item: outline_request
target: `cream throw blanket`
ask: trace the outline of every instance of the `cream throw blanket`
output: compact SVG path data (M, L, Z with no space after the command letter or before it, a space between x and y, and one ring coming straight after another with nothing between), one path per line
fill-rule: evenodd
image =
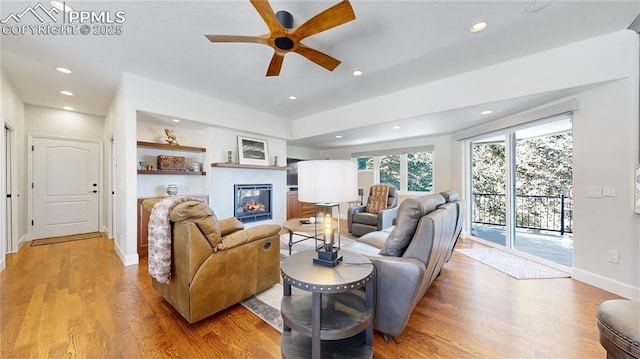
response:
M168 197L156 203L151 211L148 228L148 273L160 283L169 283L171 272L171 255L172 251L171 244L172 235L171 231L170 214L171 210L178 204L187 201L198 201L202 202L202 200L194 197L179 196Z

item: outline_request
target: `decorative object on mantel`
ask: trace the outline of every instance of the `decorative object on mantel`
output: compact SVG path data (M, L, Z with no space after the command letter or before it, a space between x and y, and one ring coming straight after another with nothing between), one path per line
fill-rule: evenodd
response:
M145 170L147 166L147 161L139 161L140 168L141 170Z
M165 133L167 136L166 142L171 145L179 145L177 138L173 132L169 129L164 129Z
M317 258L312 259L314 264L330 267L336 266L343 259L338 253L341 245L340 228L340 203L353 201L357 199L357 182L358 174L356 161L348 160L316 160L298 162L298 199L302 202L315 203L316 224L315 229L315 238L322 238L323 246L316 249ZM320 219L320 214L324 214L322 221ZM318 222L324 223L319 225Z
M273 157L273 166L277 167L278 165L278 156L276 155L274 156Z
M153 166L150 164L146 164L146 170L149 171L153 170Z
M257 165L269 166L268 157L268 145L266 140L245 137L243 136L238 136L238 160L240 164Z
M177 185L175 184L168 184L166 188L166 193L170 196L174 196L178 194L179 190Z
M227 149L226 152L226 163L230 164L233 163L233 150L231 149Z
M194 162L191 164L190 171L200 172L201 170L201 163L199 162Z

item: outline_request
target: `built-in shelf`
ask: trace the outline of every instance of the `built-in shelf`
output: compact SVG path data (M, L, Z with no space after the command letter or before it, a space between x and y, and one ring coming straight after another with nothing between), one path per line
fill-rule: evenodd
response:
M159 143L146 142L142 141L137 141L137 146L142 147L160 149L178 151L202 152L206 152L206 148L174 145Z
M206 172L187 171L183 171L161 170L163 171L157 170L139 170L138 169L137 174L150 175L198 175L196 176L202 175L202 176L206 175Z
M215 163L211 163L211 167L234 168L249 169L272 170L290 170L292 167L280 166L275 166L253 165L242 164L234 163L230 163L219 162Z

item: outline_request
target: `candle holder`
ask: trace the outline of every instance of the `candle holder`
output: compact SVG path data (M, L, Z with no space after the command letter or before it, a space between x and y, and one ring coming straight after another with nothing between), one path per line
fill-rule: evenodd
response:
M316 240L322 238L322 246L316 246L316 250L317 258L313 259L312 263L328 267L335 267L343 258L338 253L341 245L340 236L340 208L338 203L319 203L314 205L316 217L322 214L325 219L321 222L315 221L315 236ZM337 224L334 228L334 222Z

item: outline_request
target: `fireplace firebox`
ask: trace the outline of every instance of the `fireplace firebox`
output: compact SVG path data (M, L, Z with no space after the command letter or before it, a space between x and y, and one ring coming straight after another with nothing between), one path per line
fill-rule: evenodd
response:
M236 184L234 187L234 199L235 217L243 223L260 221L272 219L272 184Z

